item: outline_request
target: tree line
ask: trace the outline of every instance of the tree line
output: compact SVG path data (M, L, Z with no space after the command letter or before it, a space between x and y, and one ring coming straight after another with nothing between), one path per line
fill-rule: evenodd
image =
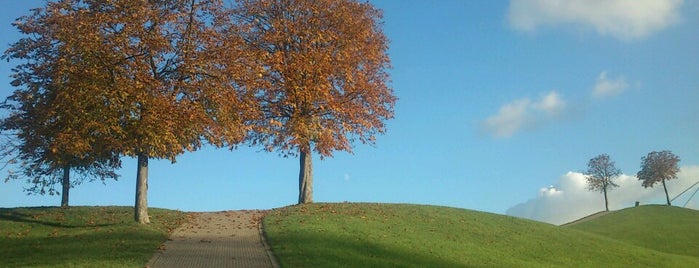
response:
M204 144L233 149L242 144L261 147L285 156L299 156L299 203L312 202L312 152L328 158L336 151L352 151L353 142L374 144L376 135L386 132L384 121L392 118L396 99L390 86L388 40L382 30L382 12L370 4L351 0L238 0L231 2L220 0L177 0L157 1L135 0L56 0L32 10L12 24L24 35L4 52L3 59L19 62L12 70L12 85L15 89L1 106L9 114L0 121L0 129L5 139L0 149L4 160L17 168L9 173L8 179L27 178L30 192L55 194L54 184L62 184L62 206L68 206L69 189L84 181L118 179L115 170L121 167L121 157L135 157L138 163L134 217L138 223L150 223L147 211L148 165L149 159L167 159L173 161L184 152L197 150Z
M652 187L659 183L663 186L668 207L671 203L667 188L666 181L677 178L677 173L679 169L678 165L680 158L667 149L663 151L654 151L641 158L641 169L635 176L641 181L644 188ZM589 160L587 169L585 173L588 190L593 191L599 191L604 194L605 206L605 210L609 212L608 203L608 191L620 186L613 181L622 174L621 170L615 167L615 162L610 159L609 155L605 154L601 154Z

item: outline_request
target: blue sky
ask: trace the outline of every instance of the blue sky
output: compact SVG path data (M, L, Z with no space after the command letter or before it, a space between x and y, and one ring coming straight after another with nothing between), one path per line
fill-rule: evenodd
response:
M632 206L637 199L643 203L662 203L661 189L643 189L633 176L640 168L640 158L653 150L670 150L682 158L680 179L667 183L672 197L699 180L699 122L699 2L670 0L620 1L559 1L393 1L369 1L384 11L384 31L391 41L392 85L398 98L394 119L388 122L388 132L378 138L376 146L356 144L353 154L338 151L333 158L314 159L314 197L316 202L381 202L435 204L524 217L558 224L605 208L601 194L585 191L581 172L590 158L607 152L625 174L620 179L622 187L610 192L610 209ZM296 203L298 192L298 159L282 157L243 146L235 151L207 148L180 156L174 165L167 161L151 161L150 170L149 206L192 211L210 211L234 209L268 209ZM86 183L71 190L71 205L134 205L136 159L125 158L119 182ZM10 23L44 1L5 1L0 13L0 50L21 37ZM22 190L25 181L0 183L0 207L58 205L61 197L27 196ZM0 96L6 97L12 90L8 77L13 63L1 62L0 67ZM699 197L687 206L699 209ZM680 197L675 204L684 205Z

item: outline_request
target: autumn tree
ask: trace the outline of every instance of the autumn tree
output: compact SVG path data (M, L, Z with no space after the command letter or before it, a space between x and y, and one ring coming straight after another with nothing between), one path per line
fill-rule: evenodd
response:
M99 105L99 96L90 91L95 88L84 79L92 74L91 69L96 65L81 59L81 51L72 49L61 26L67 26L68 15L60 12L57 4L48 3L46 7L32 10L31 15L21 17L13 25L26 36L15 43L4 53L3 58L20 62L13 70L11 85L17 88L6 100L2 106L10 114L0 122L0 128L6 138L3 142L3 157L8 157L13 167L19 167L19 171L11 170L8 179L27 178L30 187L25 190L33 193L54 195L58 193L53 186L61 184L61 206L65 207L69 206L69 192L70 188L86 180L97 180L118 179L114 169L121 165L117 154L108 150L102 150L104 146L113 142L107 134L109 130L104 128L99 122L103 120L99 114L91 112ZM71 179L71 170L77 175Z
M641 169L637 174L637 178L642 181L642 186L645 188L652 187L658 182L662 183L665 193L668 207L671 203L666 184L666 180L675 179L677 178L677 172L679 172L678 163L681 159L670 151L666 150L661 152L653 151L641 159Z
M390 61L387 53L388 41L382 30L382 12L371 5L350 0L242 0L237 3L234 12L240 34L246 42L246 49L258 55L255 69L260 80L248 88L255 89L258 104L263 114L262 119L251 122L254 129L249 138L250 144L263 146L269 151L278 150L283 156L299 156L300 162L298 203L312 203L312 152L318 153L321 158L331 156L335 150L352 152L351 142L358 140L364 143L374 144L376 134L385 132L384 120L393 118L393 109L396 98L389 84Z
M109 101L115 113L121 134L119 151L124 155L136 157L138 161L135 213L135 220L141 223L148 223L147 196L148 162L150 158L175 160L176 156L188 150L195 150L201 146L203 137L217 145L234 144L242 140L247 130L243 125L245 112L250 110L242 106L235 83L237 56L226 50L237 44L222 43L221 34L230 31L222 1L216 0L181 0L159 1L122 0L118 1L85 1L87 5L84 10L86 17L77 22L86 27L88 36L97 36L101 44L98 49L109 77L107 84L112 95ZM236 39L226 39L234 43Z
M100 134L108 137L113 141L97 152L109 152L138 158L135 206L135 220L140 223L150 223L147 210L148 164L150 158L174 160L179 154L199 148L205 139L218 146L235 144L243 139L247 131L243 124L243 115L251 109L244 108L233 78L241 76L234 54L242 50L228 50L236 47L235 38L218 38L232 29L221 0L176 0L160 1L126 0L105 1L97 0L62 0L47 5L61 15L49 18L42 26L59 29L61 35L54 41L63 44L64 50L79 53L76 62L87 66L69 65L85 73L74 80L67 78L67 82L78 82L81 86L69 91L61 89L64 95L75 99L77 107L63 107L72 111L58 114L72 113L75 108L102 120L94 124ZM86 95L76 95L77 90L84 90ZM220 61L225 55L226 62Z
M604 194L605 204L605 210L609 212L608 203L608 199L607 192L612 189L618 186L613 180L621 174L621 170L615 167L615 162L610 160L609 154L601 154L589 160L588 165L587 163L588 168L586 172L585 171L588 190L593 191L599 191Z

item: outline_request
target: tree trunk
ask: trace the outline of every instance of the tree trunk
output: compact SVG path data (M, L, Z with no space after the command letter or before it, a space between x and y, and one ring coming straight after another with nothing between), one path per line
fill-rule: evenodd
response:
M61 207L66 209L69 205L69 201L70 181L70 166L64 166L63 169L62 187L61 200Z
M667 205L670 206L671 206L671 202L669 198L669 196L666 185L665 181L663 178L662 182L666 196L667 201Z
M298 203L300 204L313 202L312 193L313 174L312 169L312 156L310 152L306 153L302 148L300 151L300 161L299 184L299 196Z
M608 200L606 186L604 190L603 190L605 201L605 211L609 211L608 204Z
M136 188L135 211L135 221L141 224L146 224L150 223L150 222L147 210L148 206L147 205L148 176L148 155L141 153L137 156L138 167L137 165L137 181Z

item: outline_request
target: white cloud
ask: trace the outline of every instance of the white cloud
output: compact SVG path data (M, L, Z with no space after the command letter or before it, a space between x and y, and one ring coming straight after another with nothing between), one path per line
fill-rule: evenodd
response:
M549 115L554 116L561 114L565 108L566 105L559 95L559 94L553 91L548 94L542 97L542 98L539 102L534 104L535 109L543 111Z
M607 71L603 71L598 77L594 87L592 96L599 99L604 98L616 96L620 94L626 90L629 86L623 77L618 77L615 79L607 77Z
M680 17L679 10L684 0L608 0L604 1L594 0L511 0L508 13L508 19L510 24L514 29L527 32L533 32L538 28L544 26L571 25L586 28L592 28L601 35L609 35L619 39L626 40L638 39L648 36L654 32L659 31L679 21Z
M569 172L559 178L557 185L540 189L537 197L516 205L505 211L508 215L536 220L556 224L563 224L583 217L604 210L604 196L599 192L592 192L587 190L584 174L575 172ZM665 204L665 195L661 185L657 185L653 188L643 188L636 177L624 174L617 178L616 183L621 186L608 192L610 210L616 210L633 206L637 200L643 204ZM699 166L686 166L681 168L677 179L667 182L668 191L671 199L676 196L696 182L699 177ZM682 206L687 202L691 193L689 191L673 202L673 205ZM699 195L693 198L688 204L688 208L699 209Z
M533 127L542 124L550 122L560 117L565 111L566 107L566 103L557 92L551 91L546 95L542 96L539 101L533 102L528 98L519 99L504 105L499 109L498 113L487 118L483 123L485 130L497 138L505 138L513 135L520 130Z
M527 123L528 118L527 114L531 103L529 99L520 99L507 104L500 108L498 114L488 117L484 123L486 129L496 137L507 137L511 136L520 129Z

